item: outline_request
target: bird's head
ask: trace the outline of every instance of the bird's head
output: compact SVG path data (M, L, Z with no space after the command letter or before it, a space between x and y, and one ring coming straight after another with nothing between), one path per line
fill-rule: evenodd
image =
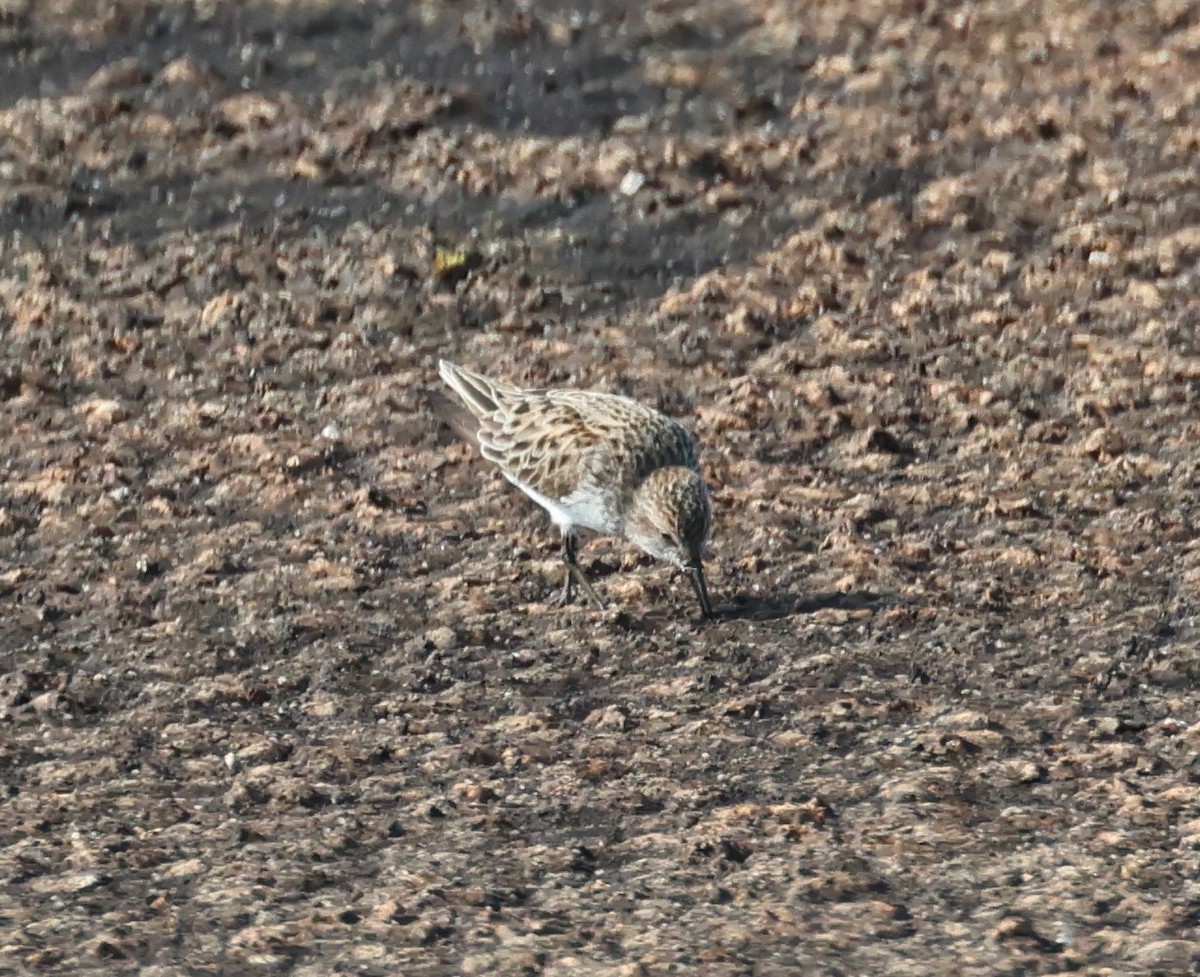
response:
M686 467L668 467L653 472L637 489L625 526L625 536L652 556L676 566L688 574L706 617L713 616L704 576L702 562L711 527L711 510L706 486L698 473Z

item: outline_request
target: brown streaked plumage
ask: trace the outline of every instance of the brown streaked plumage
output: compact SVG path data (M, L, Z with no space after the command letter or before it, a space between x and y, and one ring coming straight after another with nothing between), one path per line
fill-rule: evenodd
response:
M576 584L597 607L604 606L575 561L578 527L628 539L652 555L687 571L705 616L713 616L701 560L712 522L707 490L700 475L697 443L681 425L657 411L621 396L576 390L527 390L488 378L443 360L438 373L462 403L446 400L439 413L462 435L478 444L483 457L497 465L505 477L547 510L562 533L562 554L567 572L560 603L571 601Z

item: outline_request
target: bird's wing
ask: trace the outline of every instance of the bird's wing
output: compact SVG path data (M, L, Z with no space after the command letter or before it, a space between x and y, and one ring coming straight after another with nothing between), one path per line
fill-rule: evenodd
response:
M561 500L571 495L592 470L591 458L602 437L572 406L558 403L541 393L530 393L503 409L481 418L477 438L484 457L500 466L508 476L553 500Z
M698 452L694 440L679 424L656 411L622 397L587 392L559 391L525 391L496 412L480 419L478 438L484 456L502 466L507 474L553 499L563 500L584 484L618 494L634 489L652 470L669 465L682 465L698 471Z

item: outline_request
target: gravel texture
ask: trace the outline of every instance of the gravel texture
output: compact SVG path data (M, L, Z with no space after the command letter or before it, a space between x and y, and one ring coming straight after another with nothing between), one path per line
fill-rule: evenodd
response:
M1196 510L1200 471L1200 10L1194 2L1001 2L398 2L1 0L0 52L0 973L43 974L530 975L1194 974L1200 971L1200 559ZM440 355L519 383L622 391L684 418L700 439L716 506L715 623L700 622L687 583L615 541L587 540L581 558L612 610L545 606L559 579L556 535L543 514L431 419L423 404Z

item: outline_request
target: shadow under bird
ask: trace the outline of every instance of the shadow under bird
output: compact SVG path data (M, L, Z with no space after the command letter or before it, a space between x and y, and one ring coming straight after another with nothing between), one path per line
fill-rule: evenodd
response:
M434 409L464 437L476 444L484 458L496 464L505 478L546 510L561 533L566 579L557 604L571 602L577 586L598 609L604 606L576 561L578 528L627 539L654 557L678 567L688 575L705 617L714 616L701 561L712 525L709 496L699 468L699 450L692 436L677 422L655 410L622 396L578 390L528 390L483 376L443 360L438 373L462 403L438 395Z

